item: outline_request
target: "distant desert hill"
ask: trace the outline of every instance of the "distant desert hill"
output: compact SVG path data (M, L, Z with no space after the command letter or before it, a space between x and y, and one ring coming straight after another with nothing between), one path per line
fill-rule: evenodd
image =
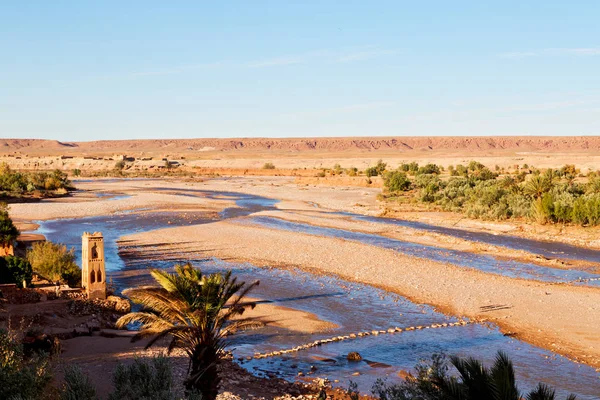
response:
M136 155L145 154L157 155L170 154L194 155L203 158L211 153L248 154L261 154L340 153L367 154L374 157L378 153L411 153L444 152L453 153L544 152L590 153L600 151L600 137L581 137L358 137L336 138L256 138L222 139L162 139L82 142L63 142L51 140L31 139L0 139L0 155L19 154L35 156L70 155L85 155L90 156L120 154Z

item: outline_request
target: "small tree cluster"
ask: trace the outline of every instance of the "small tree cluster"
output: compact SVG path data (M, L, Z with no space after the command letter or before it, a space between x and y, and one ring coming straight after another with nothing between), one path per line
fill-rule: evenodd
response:
M600 177L591 173L586 184L573 181L578 172L573 165L566 165L559 169L548 169L543 171L527 166L531 173L521 170L515 175L501 176L475 160L466 165L448 166L449 178L444 179L439 176L443 168L432 163L421 167L417 163L401 164L397 171L387 173L383 184L391 194L410 190L419 201L439 206L444 210L464 213L470 217L476 218L501 220L511 218L528 217L540 223L573 223L589 226L600 225ZM412 181L408 178L407 173L415 176Z
M67 174L57 169L52 172L23 172L13 171L5 162L0 165L0 192L5 192L11 195L21 195L25 193L30 193L36 191L72 190L71 182L68 180Z
M31 264L33 271L52 281L58 281L65 282L71 286L79 286L81 283L81 270L75 261L74 248L68 250L65 245L48 242L40 242L35 244L27 251L27 259Z
M365 170L365 173L367 177L373 177L381 175L382 176L386 170L387 164L385 163L380 159L376 164L375 166L370 167Z

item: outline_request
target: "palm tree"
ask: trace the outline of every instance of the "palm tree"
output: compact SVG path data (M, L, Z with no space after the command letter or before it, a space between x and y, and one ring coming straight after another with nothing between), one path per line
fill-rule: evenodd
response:
M527 400L555 400L556 396L555 395L555 391L543 383L539 383L535 390L534 390L527 395ZM572 394L567 397L567 400L576 400L576 396Z
M524 187L524 193L534 198L541 198L544 193L548 192L552 189L553 185L553 181L547 176L538 175L534 175L527 181Z
M438 383L440 389L452 399L474 399L507 400L519 400L520 396L515 379L513 366L507 355L503 352L499 352L491 369L486 368L480 361L473 358L462 359L456 356L450 357L451 364L457 369L460 377L460 381L454 377L446 377Z
M456 356L450 358L451 364L458 370L459 378L441 375L435 383L443 394L442 398L450 400L476 400L480 399L499 400L518 400L522 398L516 383L513 365L506 353L499 351L493 365L489 370L480 361L473 358L462 359ZM555 391L540 383L537 387L525 397L529 400L555 400ZM569 395L566 400L575 400L575 395Z
M227 344L226 336L241 330L263 326L264 322L254 318L240 318L246 309L254 307L256 303L245 301L245 296L257 285L258 281L248 285L231 277L231 271L224 274L217 273L206 276L199 269L188 264L175 266L175 274L152 268L151 275L160 286L129 289L124 292L132 301L142 305L142 311L126 314L117 321L117 326L122 328L131 323L141 323L141 330L134 336L133 341L152 336L145 348L149 348L163 338L171 337L168 347L169 352L176 348L183 349L190 359L190 370L184 386L188 392L199 391L203 399L212 400L216 398L220 382L217 366Z

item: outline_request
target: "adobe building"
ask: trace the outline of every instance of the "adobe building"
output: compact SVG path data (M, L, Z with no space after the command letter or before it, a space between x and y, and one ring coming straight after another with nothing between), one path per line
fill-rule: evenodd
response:
M106 299L106 276L104 254L104 244L103 237L101 232L92 233L84 232L82 236L82 285L89 299Z

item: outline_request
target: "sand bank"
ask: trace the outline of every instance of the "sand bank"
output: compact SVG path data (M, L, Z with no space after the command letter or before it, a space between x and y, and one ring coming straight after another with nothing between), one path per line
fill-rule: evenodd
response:
M447 313L497 322L505 332L515 333L521 338L534 344L600 367L600 341L597 333L600 329L600 291L593 288L548 284L487 274L477 271L403 255L393 251L353 242L290 232L278 231L226 222L219 222L207 225L167 229L124 237L129 251L140 245L145 245L142 257L178 258L183 251L192 258L212 256L248 262L259 265L294 266L383 287L410 298L416 302L430 304ZM489 312L488 306L496 306Z

